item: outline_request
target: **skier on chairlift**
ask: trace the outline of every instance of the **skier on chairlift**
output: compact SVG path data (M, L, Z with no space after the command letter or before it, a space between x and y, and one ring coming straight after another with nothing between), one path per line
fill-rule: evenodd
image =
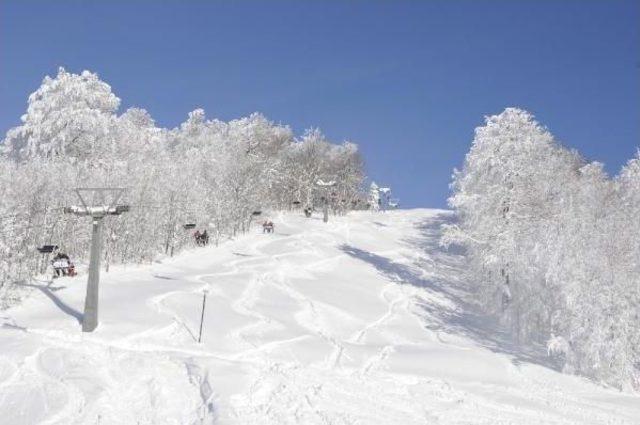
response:
M265 220L263 223L263 233L273 233L274 229L274 225L272 221L268 220Z
M59 251L51 261L54 271L54 278L65 276L76 276L75 268L68 255Z

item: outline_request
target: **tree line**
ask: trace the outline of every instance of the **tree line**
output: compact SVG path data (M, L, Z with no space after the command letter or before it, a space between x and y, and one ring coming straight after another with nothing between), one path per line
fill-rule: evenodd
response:
M259 113L227 122L207 118L201 108L191 112L185 122L173 130L159 127L145 110L133 107L118 115L120 100L96 74L88 71L73 75L61 68L55 78L45 77L41 85L28 99L28 106L20 125L8 131L0 150L0 307L14 303L21 295L21 286L15 284L45 270L46 264L36 248L45 244L54 244L77 259L88 257L90 238L89 220L63 214L63 207L79 203L74 191L75 187L127 187L124 202L131 205L131 211L122 216L104 218L103 264L151 262L158 254L171 254L191 243L191 234L183 229L184 223L196 223L199 229L207 229L214 243L247 230L254 211L265 209L285 209L317 205L325 194L315 183L320 179L335 181L330 200L333 211L342 212L360 205L364 175L363 163L356 144L351 143L333 144L318 129L310 129L297 138L288 126L271 122Z
M582 374L619 387L640 388L640 219L640 155L630 160L615 178L609 178L600 163L587 161L579 153L561 146L549 131L538 123L529 112L509 107L499 115L487 117L485 125L475 129L475 138L461 170L454 171L450 203L459 218L458 224L446 226L442 242L460 244L466 248L470 265L468 273L486 309L502 318L521 342L546 342L550 354L561 358L566 372Z

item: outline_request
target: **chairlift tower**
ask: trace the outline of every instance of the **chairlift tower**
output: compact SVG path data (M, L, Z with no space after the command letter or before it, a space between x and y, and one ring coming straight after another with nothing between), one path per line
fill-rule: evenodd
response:
M323 196L324 200L323 211L323 220L326 224L328 221L328 208L329 198L327 193L328 189L335 186L336 182L333 180L326 182L320 179L316 183L316 185L323 189Z
M116 204L124 192L125 188L76 188L75 192L82 205L65 207L63 213L92 218L92 233L89 270L82 327L82 332L92 332L98 326L98 306L100 263L102 246L102 219L108 215L118 215L130 211L130 205ZM85 198L92 193L92 206L88 205ZM104 201L107 196L112 197L108 204Z
M388 187L382 187L378 188L380 207L384 213L386 211L388 206L389 206L391 193L391 189Z

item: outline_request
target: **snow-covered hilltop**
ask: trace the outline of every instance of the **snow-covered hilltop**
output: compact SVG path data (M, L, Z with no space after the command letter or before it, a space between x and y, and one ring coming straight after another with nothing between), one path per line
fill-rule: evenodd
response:
M385 424L637 424L640 417L640 397L604 388L581 378L556 372L542 353L517 351L497 324L477 311L464 274L466 259L454 250L446 251L439 247L440 226L453 218L448 211L414 210L384 213L355 212L324 223L316 217L307 220L300 214L274 214L275 234L263 234L256 226L246 235L214 247L196 248L154 265L113 269L102 276L100 324L95 333L82 334L80 324L86 278L60 278L53 283L33 282L27 301L0 314L0 416L6 424ZM208 290L201 345L196 342L204 289Z

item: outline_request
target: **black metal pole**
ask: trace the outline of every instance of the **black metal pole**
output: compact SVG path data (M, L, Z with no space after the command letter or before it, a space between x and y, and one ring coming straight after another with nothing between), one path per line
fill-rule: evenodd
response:
M203 302L202 307L201 320L199 332L198 343L202 342L201 341L202 332L203 326L203 321L205 309L206 299L207 293L206 290L203 294Z

